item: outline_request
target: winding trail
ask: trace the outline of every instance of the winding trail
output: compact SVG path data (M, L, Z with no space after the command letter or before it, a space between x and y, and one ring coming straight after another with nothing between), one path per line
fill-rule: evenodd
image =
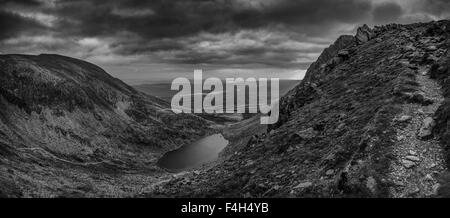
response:
M85 166L98 165L103 164L108 162L106 161L94 162L90 162L82 163L70 161L62 158L60 158L43 149L44 148L35 147L37 148L18 148L19 151L30 151L34 152L37 151L44 155L59 161L75 165Z

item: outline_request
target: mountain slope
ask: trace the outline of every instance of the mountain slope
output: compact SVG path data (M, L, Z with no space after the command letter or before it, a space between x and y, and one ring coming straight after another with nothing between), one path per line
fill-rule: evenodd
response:
M139 92L117 79L112 77L95 65L80 60L57 55L0 55L0 196L19 197L46 196L50 197L63 196L131 196L135 192L165 174L154 165L163 152L173 149L198 138L212 131L205 120L192 115L175 115L168 109L170 105L159 99Z
M447 80L450 24L449 20L436 22L405 25L393 24L372 29L366 26L359 28L356 36L343 36L322 54L316 63L312 64L304 81L280 101L280 122L268 128L267 132L249 136L245 147L241 143L229 145L234 153L215 167L170 181L141 194L144 196L229 197L423 197L435 196L438 185L438 176L446 171L442 146L448 146L448 87ZM440 80L445 91L443 95L439 86L429 76ZM432 126L437 120L437 129Z

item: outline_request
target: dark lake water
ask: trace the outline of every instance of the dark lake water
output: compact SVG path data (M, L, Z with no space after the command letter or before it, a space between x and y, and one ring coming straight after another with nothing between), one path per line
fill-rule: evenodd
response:
M182 147L176 150L167 153L159 160L157 164L161 167L174 172L178 172L192 168L200 166L203 164L208 163L214 161L218 158L219 153L227 146L229 142L220 134L216 134L201 139L191 144Z

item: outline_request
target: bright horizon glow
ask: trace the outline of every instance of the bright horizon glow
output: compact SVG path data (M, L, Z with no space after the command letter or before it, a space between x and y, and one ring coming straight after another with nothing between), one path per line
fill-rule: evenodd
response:
M165 68L160 66L156 69L150 68L150 66L137 66L133 67L123 66L105 66L103 67L108 73L130 85L154 84L161 83L171 83L174 78L185 77L189 79L193 79L191 74L187 73L195 67L191 66L192 69L187 68L184 70L177 67L169 67ZM207 69L203 68L204 75L208 77L215 77L223 80L227 78L234 78L238 77L247 78L278 78L281 80L302 80L307 70L289 69L277 69L273 68L263 69ZM151 73L147 69L153 69Z

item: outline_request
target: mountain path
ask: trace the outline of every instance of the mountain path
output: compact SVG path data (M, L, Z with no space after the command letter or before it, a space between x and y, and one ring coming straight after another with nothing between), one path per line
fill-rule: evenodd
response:
M439 184L436 179L438 175L446 170L444 155L444 151L437 139L433 138L431 131L434 121L433 116L444 100L440 85L435 81L429 78L427 72L430 67L423 67L417 72L416 81L420 86L421 93L425 98L433 101L433 103L426 106L418 104L404 104L402 114L393 121L397 123L407 123L406 127L397 129L397 140L393 149L395 159L391 164L389 177L394 185L390 188L391 197L399 198L416 197L432 197L436 194Z
M62 158L60 158L43 149L44 148L35 147L37 148L18 148L18 150L23 151L30 151L34 152L37 151L41 153L42 155L47 156L54 159L59 161L64 162L75 165L85 166L98 165L102 164L107 163L106 161L96 162L92 162L82 163L70 161Z

